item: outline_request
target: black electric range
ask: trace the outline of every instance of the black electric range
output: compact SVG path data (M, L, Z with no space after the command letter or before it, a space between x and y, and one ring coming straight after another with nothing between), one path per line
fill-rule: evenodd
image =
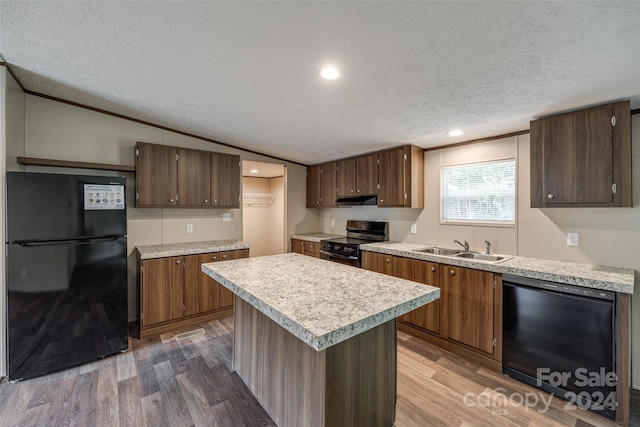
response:
M386 241L388 240L388 222L348 220L346 228L347 236L331 239L326 239L321 241L320 256L321 258L357 267L361 267L361 258L360 245L367 243Z

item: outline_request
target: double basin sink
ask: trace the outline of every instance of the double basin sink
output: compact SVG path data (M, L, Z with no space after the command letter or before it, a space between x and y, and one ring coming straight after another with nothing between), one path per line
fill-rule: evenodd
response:
M435 247L429 247L427 248L413 250L416 252L426 253L436 255L454 257L494 263L500 262L512 258L511 256L507 256L490 254L484 254L472 251L467 251L447 248Z

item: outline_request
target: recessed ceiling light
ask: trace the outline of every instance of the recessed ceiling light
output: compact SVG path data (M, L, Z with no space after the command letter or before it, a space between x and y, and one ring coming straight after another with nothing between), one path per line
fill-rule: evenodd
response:
M327 67L321 70L321 76L325 79L329 80L333 80L337 79L340 75L339 71L334 67Z
M255 174L260 172L258 171L260 170L255 169L251 169L250 172Z
M463 131L459 130L450 130L452 131L448 132L448 135L453 137L458 136L459 136L463 135Z

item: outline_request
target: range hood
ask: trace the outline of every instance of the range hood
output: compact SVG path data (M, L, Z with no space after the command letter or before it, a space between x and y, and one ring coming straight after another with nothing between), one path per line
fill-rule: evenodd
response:
M377 206L377 195L367 195L365 196L358 196L337 198L336 204L340 206L365 205L370 205Z

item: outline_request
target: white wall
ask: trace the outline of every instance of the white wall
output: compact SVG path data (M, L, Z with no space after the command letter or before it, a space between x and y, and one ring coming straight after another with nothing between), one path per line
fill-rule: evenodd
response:
M10 170L43 171L57 173L91 174L98 175L125 175L127 179L127 212L129 271L129 319L134 320L136 313L136 293L137 281L134 250L137 245L224 239L242 239L242 209L134 209L134 174L92 170L23 166L16 163L16 156L38 157L65 160L134 165L134 144L140 141L237 154L244 160L269 162L271 158L250 153L104 114L31 95L24 95L24 145L7 149L7 165ZM319 227L318 214L304 208L306 197L306 167L291 163L286 163L290 184L285 195L289 202L286 214L286 234L317 231ZM232 222L222 222L222 215L229 211L232 216ZM188 235L185 228L188 223L193 224L194 232Z
M638 252L640 245L640 128L640 114L632 117L633 153L633 208L558 208L530 209L530 159L528 134L499 140L425 152L425 209L384 209L373 207L357 207L316 210L320 213L323 232L344 234L347 219L381 220L390 222L390 240L448 247L455 247L453 240L469 240L472 249L484 250L484 240L491 240L493 252L507 254L635 269L637 284L640 267ZM515 157L518 171L517 204L517 219L515 227L494 227L439 224L439 175L441 166ZM634 387L640 388L640 298L633 298L632 313L632 365ZM580 247L566 247L566 236L568 232L579 232ZM412 223L417 225L417 234L412 236L409 232ZM331 219L336 219L336 228L330 228Z

